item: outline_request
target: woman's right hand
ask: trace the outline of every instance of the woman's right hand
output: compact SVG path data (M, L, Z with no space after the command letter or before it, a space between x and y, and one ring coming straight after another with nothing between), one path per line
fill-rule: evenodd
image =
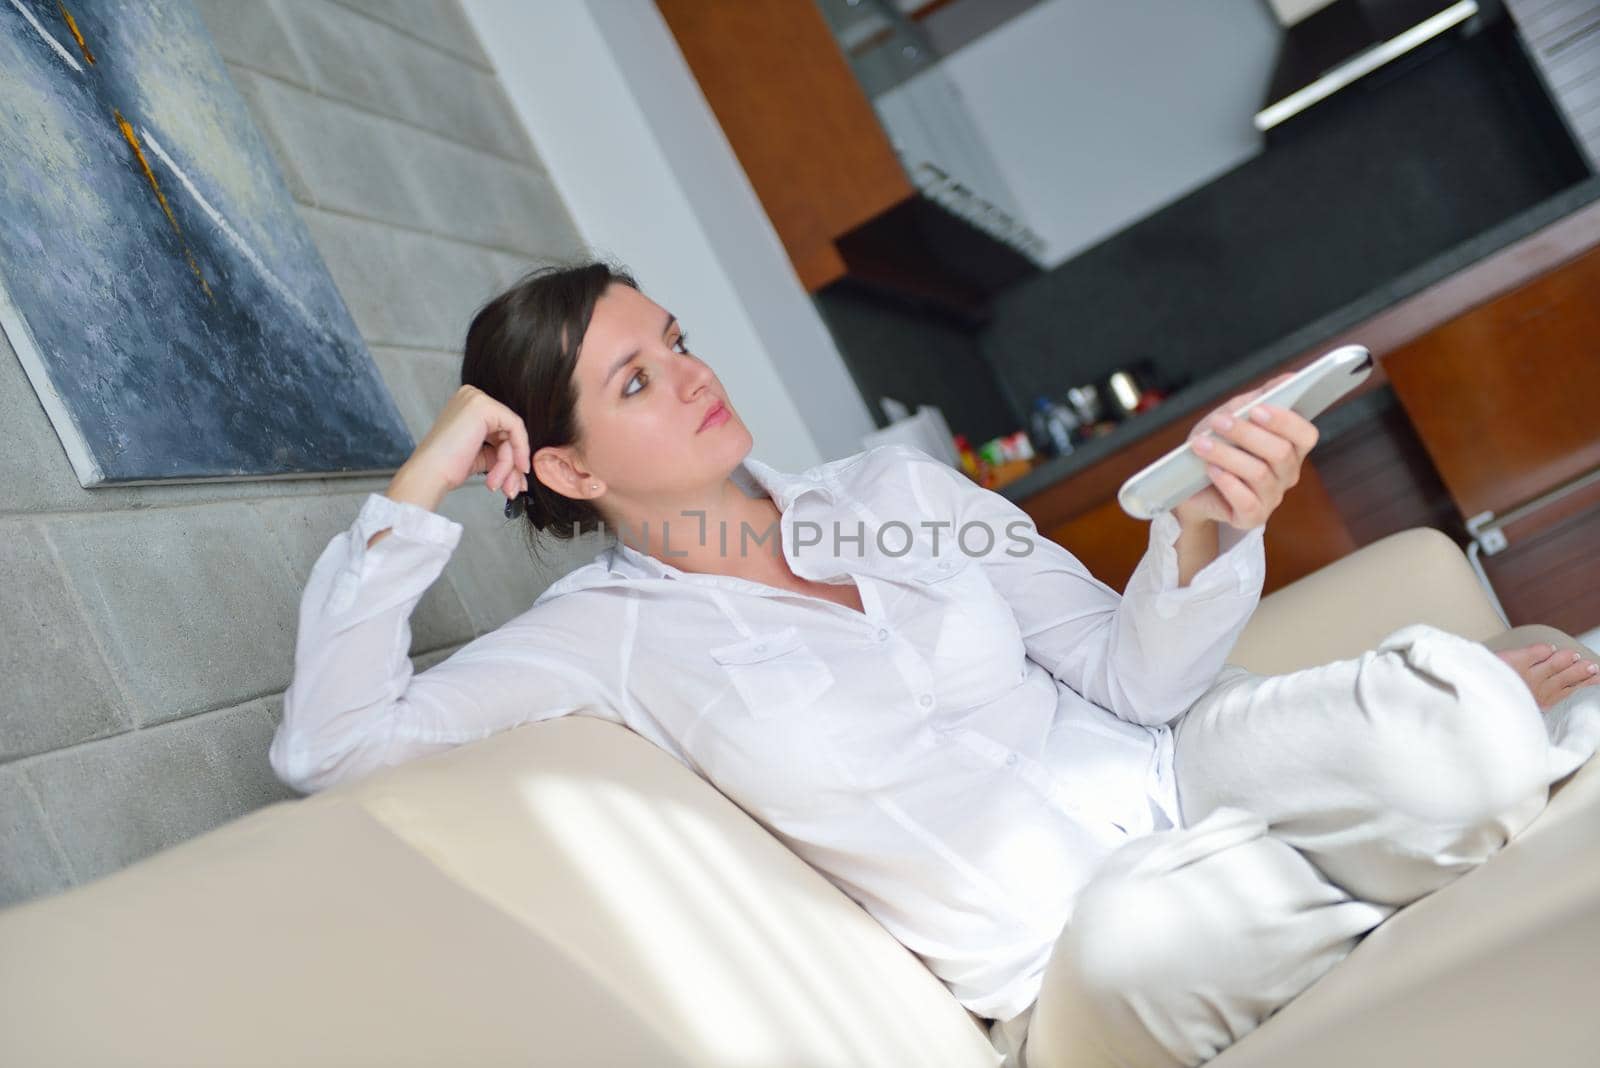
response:
M463 484L472 475L487 472L486 487L511 499L526 490L531 472L530 445L524 422L515 412L474 386L463 385L454 393L410 457L394 475L385 496L435 511L445 495ZM381 532L368 543L377 542Z

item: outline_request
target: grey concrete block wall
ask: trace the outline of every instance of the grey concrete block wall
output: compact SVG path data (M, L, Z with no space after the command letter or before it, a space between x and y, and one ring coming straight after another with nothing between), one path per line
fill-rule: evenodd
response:
M0 585L0 619L5 620L5 640L0 641L0 677L6 681L0 693L0 761L10 760L128 731L135 725L128 699L113 682L86 615L38 523L20 520L0 523L0 571L9 579Z
M23 769L25 778L37 793L44 816L64 848L73 878L79 882L113 872L159 849L183 841L267 803L297 796L276 780L265 757L275 721L264 700L131 733L110 744L78 746L47 755Z
M0 764L0 841L4 842L4 864L0 866L0 900L13 902L70 888L76 881L65 859L65 853L45 820L42 807L31 785L20 768Z
M387 478L340 478L81 489L14 352L0 339L0 615L6 629L0 645L0 906L67 889L293 794L273 777L265 755L292 672L298 596L317 556ZM582 242L455 0L198 0L198 6L414 436L420 437L458 382L460 342L473 309L535 263L582 254ZM524 609L550 581L597 550L597 542L553 545L537 564L480 479L449 496L441 510L468 528L454 557L414 613L412 653L419 672Z

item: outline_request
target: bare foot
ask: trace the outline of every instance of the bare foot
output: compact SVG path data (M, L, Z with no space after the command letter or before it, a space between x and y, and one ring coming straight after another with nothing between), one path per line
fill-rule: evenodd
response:
M1600 684L1600 666L1582 657L1580 653L1567 649L1558 650L1548 642L1530 646L1496 651L1496 655L1510 665L1527 683L1541 710L1547 709L1567 696L1577 687Z

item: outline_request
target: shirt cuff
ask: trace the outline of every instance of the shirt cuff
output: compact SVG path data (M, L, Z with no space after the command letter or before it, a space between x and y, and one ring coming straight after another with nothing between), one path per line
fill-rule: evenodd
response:
M1264 523L1243 532L1225 523L1218 522L1218 555L1192 577L1188 586L1179 587L1179 566L1176 543L1182 531L1174 512L1168 508L1157 513L1151 522L1150 551L1156 553L1159 579L1157 606L1162 615L1176 614L1177 601L1194 597L1259 591L1264 580Z
M355 523L354 532L357 536L357 554L364 554L367 543L374 534L385 529L391 529L391 536L445 547L453 551L462 536L463 526L445 516L413 504L396 501L382 494L371 492L363 503Z

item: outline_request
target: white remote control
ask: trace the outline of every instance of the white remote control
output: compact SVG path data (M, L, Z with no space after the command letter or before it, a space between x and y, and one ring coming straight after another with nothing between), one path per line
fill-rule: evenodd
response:
M1259 403L1288 408L1311 420L1369 376L1373 363L1369 350L1355 343L1333 349L1286 380L1232 413L1235 418L1243 418ZM1119 490L1118 501L1125 512L1138 519L1151 519L1160 511L1170 509L1212 484L1204 460L1191 446L1194 438L1190 438L1128 479Z

